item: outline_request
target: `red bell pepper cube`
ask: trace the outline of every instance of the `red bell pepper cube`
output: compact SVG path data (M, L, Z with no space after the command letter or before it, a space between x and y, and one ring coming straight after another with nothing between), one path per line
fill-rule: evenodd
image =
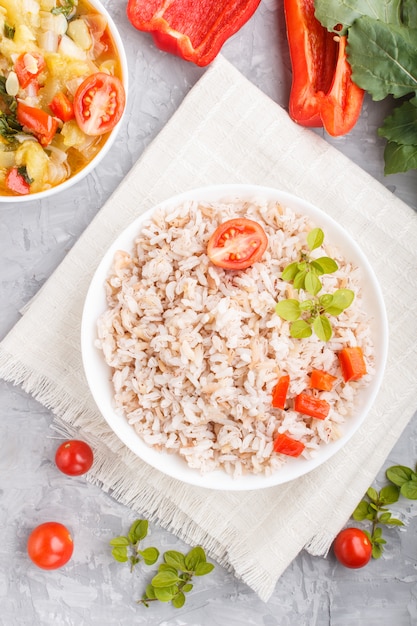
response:
M343 378L345 382L354 381L359 379L367 373L367 369L362 349L359 347L346 347L338 354L339 362L341 367Z
M294 404L294 410L308 416L318 419L325 419L329 413L330 407L329 403L325 400L306 393L301 393L295 397Z
M164 0L129 0L127 6L127 16L132 25L139 30L151 33L155 43L160 49L176 55L199 66L206 66L216 57L226 40L238 31L253 15L261 0L225 0L221 2L217 0L172 0L168 3Z
M331 391L335 382L337 381L337 377L333 376L325 371L316 369L311 372L310 381L310 387L322 391Z
M277 408L284 409L290 382L290 375L282 375L279 379L273 390L272 395L272 407Z
M289 103L289 114L294 121L304 126L317 127L323 126L330 135L337 136L348 133L355 126L360 114L365 92L353 82L351 77L352 71L346 55L346 36L338 36L324 28L315 16L314 0L284 0L284 5L287 33L292 69L292 82Z
M278 453L284 454L288 456L296 457L300 456L304 449L305 449L305 445L301 442L290 437L283 433L282 434L278 434L274 441L274 451Z

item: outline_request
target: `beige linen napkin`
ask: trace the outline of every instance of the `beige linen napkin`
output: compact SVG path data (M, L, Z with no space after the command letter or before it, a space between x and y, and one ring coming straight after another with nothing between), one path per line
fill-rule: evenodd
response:
M373 479L417 407L417 326L414 313L417 296L417 216L411 209L317 135L293 124L285 112L220 56L186 97L181 106L111 197L0 346L0 376L19 385L52 410L61 429L89 440L94 446L97 458L89 479L110 492L113 497L172 531L191 545L202 544L212 558L231 569L266 601L270 597L280 575L304 546L314 554L325 554L331 542ZM139 214L159 201L185 190L208 184L233 182L273 186L306 198L337 219L365 250L384 291L390 325L390 349L384 382L376 402L362 428L337 455L306 476L285 485L256 492L219 492L182 485L144 464L118 441L96 410L84 378L80 352L80 320L87 287L101 256L118 233Z

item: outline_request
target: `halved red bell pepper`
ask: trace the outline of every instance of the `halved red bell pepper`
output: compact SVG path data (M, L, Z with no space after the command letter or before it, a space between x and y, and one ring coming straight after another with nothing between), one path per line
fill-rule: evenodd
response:
M132 25L139 30L150 32L158 48L176 55L199 66L208 65L216 57L226 40L238 31L250 18L260 4L260 0L225 0L221 2L214 0L172 0L168 2L164 0L129 0L127 6L127 16Z
M294 121L304 126L317 127L323 126L330 135L337 136L348 133L355 125L360 115L365 92L353 82L351 76L352 71L346 55L346 36L339 36L323 27L315 16L314 0L284 0L284 6L288 40L292 70L292 83L289 102L289 114Z

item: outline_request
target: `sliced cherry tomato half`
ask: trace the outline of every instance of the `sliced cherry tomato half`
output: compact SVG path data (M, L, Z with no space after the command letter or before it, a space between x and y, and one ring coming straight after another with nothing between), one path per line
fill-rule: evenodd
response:
M339 562L346 567L355 569L363 567L370 561L372 554L372 544L366 533L360 529L352 527L343 530L337 535L333 545L333 550L336 557Z
M233 270L246 269L260 259L265 251L268 244L267 236L261 225L256 222L246 218L234 218L219 225L210 238L207 247L207 253L211 262L215 265L223 268Z
M102 72L98 72L86 78L76 91L73 104L75 117L78 125L85 134L92 136L97 136L111 131L119 121L123 113L125 105L125 92L122 82L116 77Z
M24 89L29 86L29 84L37 78L41 72L45 69L46 65L44 57L40 54L36 52L27 52L19 55L19 56L16 60L14 67L20 86Z
M74 546L72 537L68 529L62 524L58 522L45 522L34 529L29 536L27 546L28 555L35 565L43 569L50 570L59 568L66 564L70 559L73 553Z
M39 108L28 106L24 101L19 101L17 107L17 119L20 124L32 132L42 146L47 146L52 140L56 133L58 126L58 122L55 118Z
M87 472L92 466L94 458L92 449L87 443L81 440L68 440L61 444L56 451L55 458L55 462L59 470L65 474L72 476L78 476Z

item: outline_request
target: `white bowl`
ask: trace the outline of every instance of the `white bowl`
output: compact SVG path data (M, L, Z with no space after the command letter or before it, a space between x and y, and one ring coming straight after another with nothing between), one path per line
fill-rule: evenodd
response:
M86 297L82 320L81 343L84 368L91 392L100 411L110 427L123 443L145 462L172 477L189 484L220 490L252 490L281 484L299 477L319 466L342 448L363 422L377 395L382 379L388 351L388 326L384 303L379 285L372 268L361 249L340 225L328 215L306 201L276 189L246 185L221 185L189 191L164 202L157 207L174 207L189 199L209 201L236 198L247 199L259 197L277 201L298 213L306 215L326 232L326 241L337 246L345 258L361 268L363 279L363 305L372 320L372 337L375 347L375 373L369 385L358 392L357 413L349 418L342 427L342 436L336 441L323 445L314 459L289 458L285 465L270 476L250 475L234 478L222 470L202 475L196 470L191 469L179 455L159 452L147 445L128 423L126 419L115 412L113 405L113 392L110 369L104 361L103 353L93 345L97 337L96 324L98 318L106 308L104 284L109 273L116 250L132 251L133 241L144 220L148 219L153 209L148 210L121 233L105 254L94 275Z
M40 200L65 190L74 185L90 173L99 164L109 151L113 144L116 138L126 111L126 103L123 114L117 124L110 133L105 143L93 159L81 170L63 182L49 189L40 192L23 195L0 195L0 202L6 202L13 203ZM126 54L122 40L117 28L112 18L106 9L99 0L88 0L92 7L105 16L107 20L108 26L118 53L122 74L122 80L127 100L128 86L128 66Z

